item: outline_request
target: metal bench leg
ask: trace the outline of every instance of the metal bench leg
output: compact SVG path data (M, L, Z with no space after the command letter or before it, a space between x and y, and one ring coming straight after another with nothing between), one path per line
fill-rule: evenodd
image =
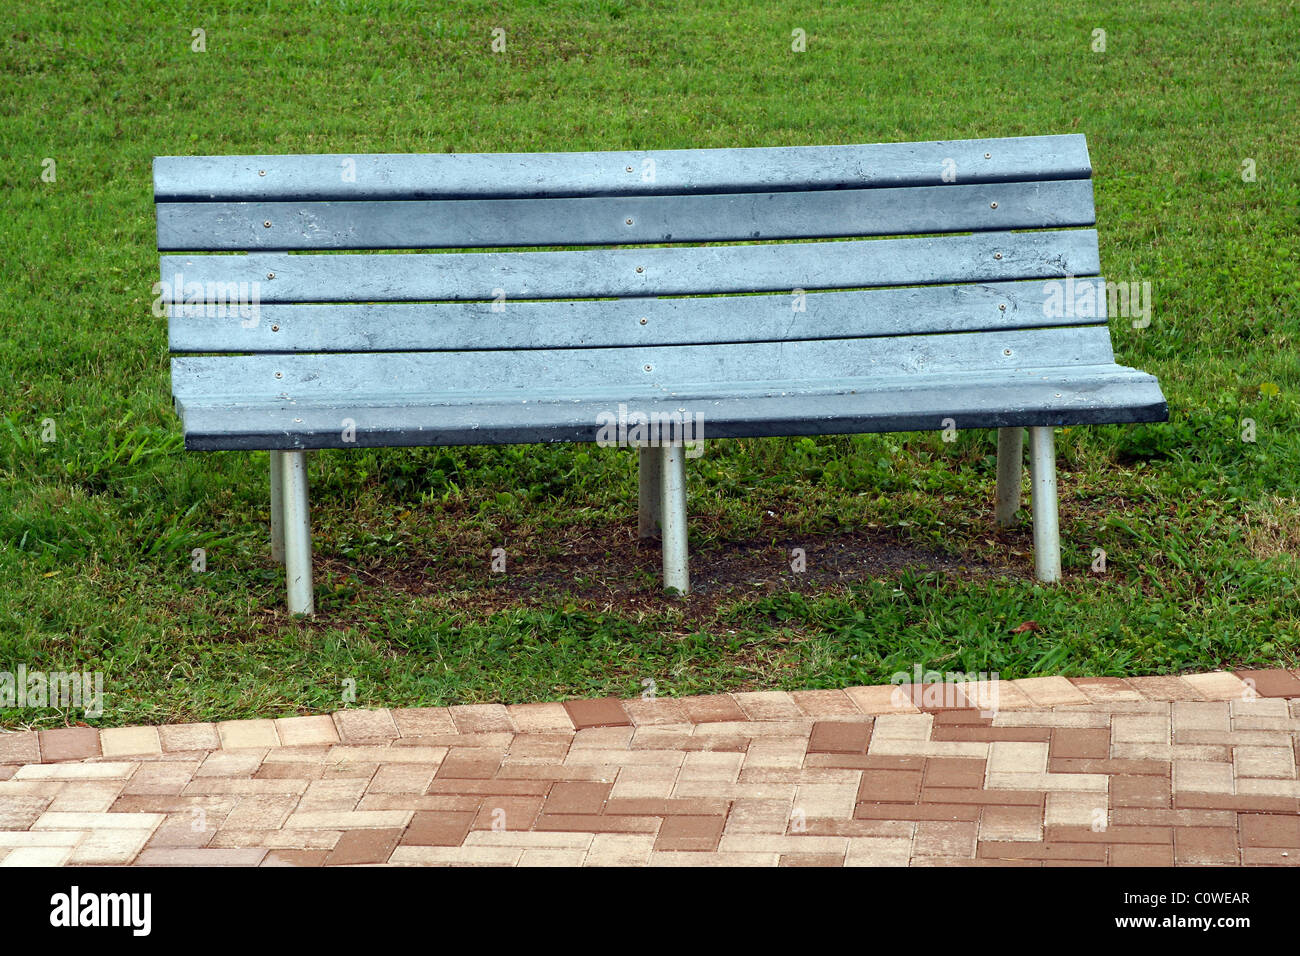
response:
M679 444L658 448L661 467L661 495L662 547L664 586L685 595L689 590L685 467L685 448Z
M638 502L638 536L642 538L658 536L661 519L661 448L656 446L640 446L638 450L639 483Z
M271 532L271 554L274 561L285 563L283 517L283 452L273 450L269 452L270 460L271 510L270 514Z
M282 480L283 525L288 602L288 608L291 614L314 614L314 607L308 491L305 452L300 451L283 451Z
M1061 578L1061 568L1057 492L1053 429L1049 427L1030 427L1030 443L1031 501L1033 526L1035 569L1037 580L1047 583L1057 583Z
M997 475L995 506L996 524L1005 527L1013 525L1020 506L1022 483L1023 453L1023 427L998 428Z

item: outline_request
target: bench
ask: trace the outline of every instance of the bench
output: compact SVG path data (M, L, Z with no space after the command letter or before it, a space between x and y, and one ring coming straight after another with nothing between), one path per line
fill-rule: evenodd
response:
M805 147L531 154L200 156L155 158L154 179L162 282L156 291L169 320L173 396L187 449L270 451L272 551L286 566L290 612L314 611L305 449L592 441L622 443L639 447L639 534L661 533L665 587L688 592L685 461L692 439L954 429L998 429L995 519L1010 525L1020 509L1024 429L1028 427L1035 571L1044 583L1061 577L1052 426L1166 421L1166 403L1154 377L1114 362L1094 222L1090 161L1083 135L1058 135L943 142ZM664 424L657 442L644 423Z

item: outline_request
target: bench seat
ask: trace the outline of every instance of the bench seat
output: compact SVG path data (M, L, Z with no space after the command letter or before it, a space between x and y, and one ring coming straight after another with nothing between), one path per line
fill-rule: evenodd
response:
M269 398L256 402L228 395L226 401L189 399L187 389L178 384L177 405L183 419L187 448L198 450L239 450L496 444L598 441L600 415L617 411L619 403L646 416L702 415L707 439L939 430L947 417L960 429L1074 425L1160 421L1166 414L1164 399L1153 376L1112 364L1053 369L817 381L747 383L744 391L702 386L655 395L611 388L603 398L590 391L514 400L497 393L410 393L399 402L342 393L293 403ZM199 359L177 365L177 382L204 375ZM353 440L344 442L340 422L347 417L355 423Z

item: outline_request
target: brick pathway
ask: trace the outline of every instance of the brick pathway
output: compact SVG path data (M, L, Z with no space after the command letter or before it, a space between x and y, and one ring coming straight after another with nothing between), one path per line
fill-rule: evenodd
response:
M1126 679L1039 678L996 683L996 715L984 716L964 698L940 699L944 685L737 694L651 701L600 700L382 711L348 710L329 716L101 730L87 728L0 734L0 866L81 864L190 865L486 864L491 865L989 865L1294 864L1300 861L1300 672L1261 671Z

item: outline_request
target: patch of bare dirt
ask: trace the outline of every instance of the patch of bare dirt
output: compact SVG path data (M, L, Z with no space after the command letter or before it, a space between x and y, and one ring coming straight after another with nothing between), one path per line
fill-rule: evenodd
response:
M852 584L894 576L905 569L942 572L956 579L1032 576L1027 533L991 533L1008 560L996 561L958 556L912 543L889 531L861 531L729 541L691 549L691 594L677 599L666 597L661 586L661 554L658 540L639 540L633 527L606 529L573 529L563 537L545 542L547 555L526 546L507 549L505 573L490 573L485 556L482 568L473 570L419 561L379 560L362 567L338 561L321 561L321 569L344 577L353 575L369 585L456 606L456 610L488 614L513 607L563 604L636 617L663 612L666 600L675 600L688 619L707 619L721 606L742 598L753 599L774 593L796 592L809 595L842 592ZM804 571L793 571L796 548L803 549Z

